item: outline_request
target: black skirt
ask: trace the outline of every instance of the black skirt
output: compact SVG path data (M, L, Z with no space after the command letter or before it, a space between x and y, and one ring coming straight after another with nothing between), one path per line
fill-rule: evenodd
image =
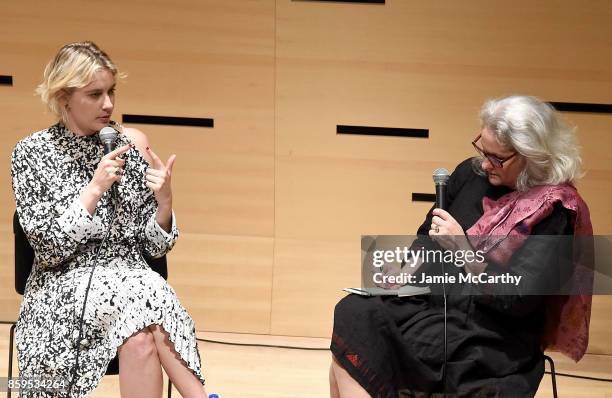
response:
M339 302L335 308L333 336L331 346L332 353L345 370L374 398L443 396L451 397L533 397L544 374L544 363L539 344L537 318L522 321L530 324L518 331L514 317L503 317L482 308L472 296L447 296L446 365L444 367L444 300L442 295L419 296L406 298L390 297L364 297L351 294Z
M443 396L448 397L534 397L544 372L544 361L540 343L543 329L546 302L545 297L510 291L489 295L466 295L463 286L456 285L440 294L406 297L368 297L349 295L336 304L331 348L333 355L354 379L374 398ZM466 231L483 215L482 200L484 196L496 199L509 192L508 188L491 186L485 178L475 173L468 159L459 165L450 177L447 192L447 209ZM558 268L559 259L572 257L546 242L528 240L513 256L514 271L529 278L558 279L555 273ZM561 206L555 206L551 215L534 227L531 233L537 235L558 235L571 234L572 215ZM429 274L462 272L456 267L440 268L441 264L423 264L423 271ZM432 208L416 233L420 236L427 236L432 220ZM495 264L489 263L487 271L495 271ZM431 243L421 239L424 247ZM446 296L446 334L445 329L445 301Z

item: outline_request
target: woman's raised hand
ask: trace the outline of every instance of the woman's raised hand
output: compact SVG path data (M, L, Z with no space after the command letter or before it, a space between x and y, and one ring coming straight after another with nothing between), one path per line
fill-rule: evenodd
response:
M152 161L151 167L147 168L145 177L146 179L146 184L153 192L159 205L171 208L172 199L171 182L171 177L173 165L177 155L171 155L165 164L153 151L153 150L148 147L146 149L151 157Z

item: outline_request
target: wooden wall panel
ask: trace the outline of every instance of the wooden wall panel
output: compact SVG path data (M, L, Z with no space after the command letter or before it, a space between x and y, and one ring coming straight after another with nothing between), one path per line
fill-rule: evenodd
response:
M322 336L330 335L333 307L340 288L359 280L358 243L361 233L414 233L429 206L410 202L410 192L432 192L431 172L440 165L452 169L459 161L474 154L470 142L479 130L477 114L481 103L487 98L517 93L535 95L550 101L612 103L612 57L607 50L612 31L604 22L612 13L612 7L600 2L579 10L571 2L523 2L491 5L485 1L443 2L388 1L385 6L371 6L288 1L277 1L277 48L276 240L271 333ZM608 233L612 225L606 200L612 193L612 169L609 165L610 143L604 138L612 126L611 115L571 115L566 117L578 125L587 174L580 187L591 208L597 233ZM335 124L396 127L430 128L429 140L384 137L336 136ZM612 325L604 314L611 298L602 296L595 303L593 345L598 352L612 352L612 348L601 332ZM336 257L338 262L321 269L322 261ZM319 292L304 299L305 286ZM299 274L300 287L292 290L284 285L297 283ZM353 247L354 253L335 253ZM327 308L319 299L327 296ZM321 254L312 253L312 248L320 248Z
M588 353L612 355L612 346L610 342L610 329L612 322L609 315L612 313L612 298L609 294L605 296L594 296L591 318Z
M576 133L582 150L583 165L585 174L577 185L589 207L594 230L597 235L612 235L612 217L610 217L610 196L612 192L612 167L610 163L612 147L610 139L610 131L612 131L612 114L590 114L568 113L564 115L569 124L577 127Z
M3 272L3 276L0 280L1 287L0 290L0 308L7 313L0 313L0 320L11 320L15 319L17 311L20 301L19 297L15 294L14 285L14 280L15 276L13 264L13 239L2 239L0 242L0 259L2 265L0 268ZM9 236L13 232L5 230L7 226L3 224L0 228L1 237Z
M38 99L32 95L46 62L62 43L90 38L106 49L128 77L119 84L115 115L123 113L215 118L214 129L140 125L161 157L178 154L174 177L175 209L183 235L170 257L170 281L202 330L329 337L331 331L333 306L343 294L339 289L359 282L359 238L361 234L413 234L430 205L411 202L411 192L433 192L431 173L437 167L451 168L474 152L470 144L478 129L477 110L486 98L518 93L535 95L550 101L612 103L612 56L609 51L611 4L603 1L590 2L587 8L568 1L491 3L483 0L456 2L420 2L409 0L387 0L385 6L281 0L204 1L184 0L172 4L159 0L108 1L94 10L92 4L74 0L53 4L8 0L0 17L0 74L14 74L14 87L0 86L0 113L4 116L0 152L5 166L0 172L0 205L8 211L0 214L0 257L7 277L0 280L0 319L15 319L20 298L13 291L11 218L14 207L8 171L9 156L16 140L51 123ZM567 119L577 125L587 174L579 186L590 207L596 233L612 233L608 199L612 191L612 168L609 163L611 115L567 114ZM336 135L336 124L430 129L429 139ZM591 352L612 353L612 343L608 342L610 296L595 298Z
M273 239L268 237L251 237L186 233L180 239L171 256L172 265L170 269L169 282L175 289L183 305L188 308L191 315L196 321L196 330L225 331L265 334L269 334L271 293Z
M215 128L203 128L136 125L149 136L153 149L165 160L172 152L177 154L174 175L175 210L183 236L169 257L170 281L193 315L198 326L212 330L229 330L259 333L269 333L273 226L274 222L274 2L270 0L253 0L236 3L219 0L185 0L170 4L163 1L110 1L95 4L72 1L51 4L11 1L3 3L3 12L0 16L0 54L3 74L15 74L15 87L0 87L0 114L12 116L4 125L0 153L5 165L0 172L0 182L4 187L0 203L7 211L0 215L0 223L8 232L14 204L8 174L8 160L15 141L31 132L49 126L49 115L45 116L39 100L32 95L46 62L66 42L90 39L98 43L128 76L118 84L115 118L120 121L121 113L215 118ZM0 297L12 303L0 309L0 319L15 319L19 297L14 293L12 277L0 281ZM3 263L12 268L12 251ZM6 233L2 239L12 242L12 234ZM230 281L228 273L237 277ZM250 278L239 278L246 273Z

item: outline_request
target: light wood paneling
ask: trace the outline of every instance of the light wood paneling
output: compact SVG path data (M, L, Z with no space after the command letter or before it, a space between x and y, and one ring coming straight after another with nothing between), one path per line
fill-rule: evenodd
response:
M6 230L8 226L0 224L0 236L7 238L0 239L0 266L3 276L0 280L0 320L12 320L16 319L21 299L15 292L14 285L15 276L14 265L14 249L12 235L12 229Z
M14 206L7 167L15 141L50 124L51 118L32 94L47 60L66 42L87 39L97 41L129 76L119 84L115 115L126 113L215 118L215 129L140 125L161 158L178 154L174 175L175 209L183 236L169 257L171 282L200 329L313 336L330 336L333 306L343 294L339 289L359 283L359 235L414 233L430 205L411 202L411 192L432 192L431 171L438 167L452 168L473 152L469 143L478 129L477 111L486 98L516 93L529 94L551 101L612 103L611 4L597 0L582 8L569 1L491 3L481 0L458 2L420 2L409 0L388 0L384 6L278 0L253 0L236 2L183 0L170 6L161 0L109 1L95 5L74 0L51 4L11 0L4 2L0 23L1 74L14 74L14 87L0 86L0 113L4 116L0 151L5 167L0 172L0 206L7 210L0 214L0 254L6 278L0 279L0 319L15 319L20 298L13 292L11 219ZM577 125L587 174L578 186L589 204L596 233L612 233L608 199L612 193L609 132L612 128L611 115L567 114L567 119ZM347 136L335 135L336 124L429 128L430 139ZM591 352L612 353L608 337L611 296L594 299Z
M11 242L10 219L14 205L8 172L10 153L17 140L50 124L52 118L44 113L40 100L32 95L46 63L62 44L73 41L91 39L108 52L127 77L118 84L115 118L119 121L121 113L215 118L214 129L136 125L148 135L153 149L165 160L172 152L178 154L173 177L174 207L183 236L169 257L170 281L200 327L216 330L230 330L269 333L273 226L274 222L274 0L253 0L231 3L221 0L183 0L171 5L162 1L109 1L95 5L74 1L51 4L11 1L5 2L0 20L0 52L2 56L2 74L14 74L14 87L0 87L0 113L11 117L3 125L0 153L5 165L0 174L1 193L0 205L7 210L0 216L4 241ZM0 307L0 319L15 319L20 298L15 294L12 275L0 281L0 300L8 305ZM12 257L2 262L12 268Z
M612 129L612 114L587 114L567 113L566 119L570 125L576 126L579 144L582 148L582 155L585 174L578 184L578 188L588 205L590 210L594 233L600 235L612 235L612 222L610 200L612 192L612 167L610 163L612 147L610 136Z
M312 239L308 240L276 239L275 256L276 264L284 264L283 268L275 266L273 297L272 334L289 335L296 335L295 330L299 313L300 333L305 336L330 335L333 318L330 303L335 303L346 294L340 290L344 287L359 286L360 275L353 265L359 263L359 241L340 243L336 240L329 241Z
M591 315L591 319L588 352L595 354L609 354L612 350L612 344L610 341L610 336L611 320L610 315L612 312L612 298L609 294L605 296L593 296L593 306Z
M478 109L486 98L517 93L535 95L549 101L612 103L612 57L607 49L612 32L606 21L612 14L612 7L600 1L591 8L576 8L572 2L525 2L490 5L483 1L431 3L408 1L389 1L383 6L348 5L283 0L277 2L276 181L276 233L272 333L329 336L336 292L351 280L358 281L359 270L358 253L338 253L358 242L360 234L414 233L429 206L410 203L410 192L432 192L431 171L441 166L451 169L460 161L474 154L470 144L478 129ZM610 142L605 137L612 127L610 115L567 115L578 126L588 175L579 185L593 213L596 232L606 234L612 227L607 199L612 193L612 169L609 165ZM335 135L335 124L430 128L430 140ZM595 302L592 346L596 352L612 352L612 346L602 333L609 321L604 314L610 301L607 296ZM315 289L324 300L303 297L305 289L284 287L287 283L295 285L301 273L300 283ZM325 281L321 280L323 261L336 257L338 262L325 267ZM311 272L300 273L306 266Z
M175 289L179 298L196 322L197 330L231 331L250 333L269 334L271 296L272 288L272 260L273 242L271 238L196 234L183 234L169 258L169 282Z

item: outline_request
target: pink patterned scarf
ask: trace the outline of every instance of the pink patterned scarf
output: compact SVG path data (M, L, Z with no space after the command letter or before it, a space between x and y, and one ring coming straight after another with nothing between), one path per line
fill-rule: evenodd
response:
M588 207L571 184L534 187L525 192L514 191L503 196L496 201L486 197L483 200L484 214L467 232L475 249L484 251L489 258L502 264L507 263L514 252L528 237L533 227L552 213L554 203L560 203L565 208L573 212L573 220L574 236L592 236L592 227ZM544 333L542 337L542 349L560 351L577 362L582 358L587 349L592 296L584 294L580 295L546 296L546 316ZM578 288L580 292L590 292L593 284L592 261L592 246L575 244L573 253L574 275L574 282L581 284ZM582 240L575 238L575 243Z

